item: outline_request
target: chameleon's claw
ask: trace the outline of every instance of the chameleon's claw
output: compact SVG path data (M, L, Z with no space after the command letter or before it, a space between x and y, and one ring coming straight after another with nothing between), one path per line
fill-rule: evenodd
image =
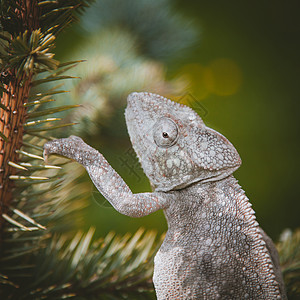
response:
M43 156L45 164L49 163L48 162L48 158L49 154L48 156L49 152L47 148L46 150L44 147Z
M52 141L46 142L43 147L44 148L43 153L43 155L45 163L49 162L48 161L48 157L52 154L57 153L57 142L54 142L59 140L54 140Z

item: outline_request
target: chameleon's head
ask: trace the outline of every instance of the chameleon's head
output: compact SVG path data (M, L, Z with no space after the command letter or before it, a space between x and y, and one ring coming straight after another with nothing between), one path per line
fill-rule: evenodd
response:
M231 174L240 166L241 162L239 155L233 145L221 134L205 126L201 118L190 108L186 106L172 101L161 96L149 93L133 93L128 96L128 103L125 114L127 126L133 147L138 156L144 171L150 180L156 191L168 191L182 188L198 181L210 181L219 180Z

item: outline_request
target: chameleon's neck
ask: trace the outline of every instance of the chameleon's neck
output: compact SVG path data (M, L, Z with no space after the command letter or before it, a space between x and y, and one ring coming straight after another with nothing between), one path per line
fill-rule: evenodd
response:
M198 194L194 196L203 203L199 203L202 208L206 210L211 210L217 213L218 212L219 219L223 219L222 218L221 214L227 215L226 219L239 219L245 224L252 226L259 226L255 219L254 210L250 207L252 206L244 191L238 183L238 181L231 175L220 180L203 183L200 182L194 186L190 187L192 193L194 192Z
M208 182L204 183L200 182L190 185L184 189L172 192L171 193L175 196L176 200L171 202L168 209L165 210L165 214L168 221L169 225L176 227L180 224L185 223L186 226L196 221L202 224L206 223L210 223L213 219L218 220L218 223L223 224L222 228L224 231L228 224L240 223L244 226L248 226L256 231L258 224L255 219L254 212L249 201L244 192L234 177L231 175L221 180ZM181 216L180 211L185 211L186 217L182 220L178 220L178 216ZM193 206L193 210L189 208Z
M233 201L248 202L248 198L245 195L245 193L232 174L226 177L218 180L206 182L200 181L193 184L187 187L183 190L193 195L196 202L197 199L206 203L220 200L221 199L229 201ZM249 202L249 208L251 205Z
M238 183L238 180L232 175L230 175L226 177L219 180L207 182L201 183L203 182L199 182L197 191L207 191L207 192L212 201L214 201L216 197L217 198L224 198L228 199L228 201L234 202L238 201L239 202L245 202L249 203L249 208L251 205L247 197L246 196L244 191Z
M216 188L220 188L224 189L228 188L233 189L237 192L239 192L242 194L244 194L244 192L241 187L238 183L237 179L231 174L231 175L225 177L214 181L215 180L205 181L200 181L194 185L199 189L200 188L204 190L210 190ZM191 188L194 188L192 185Z

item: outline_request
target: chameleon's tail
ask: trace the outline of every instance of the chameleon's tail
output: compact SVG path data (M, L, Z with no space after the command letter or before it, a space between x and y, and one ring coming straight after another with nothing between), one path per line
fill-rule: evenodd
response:
M288 297L289 300L293 300L300 299L300 227L293 232L289 228L283 231L280 237L280 241L276 245L279 253L280 259L280 263L285 284Z

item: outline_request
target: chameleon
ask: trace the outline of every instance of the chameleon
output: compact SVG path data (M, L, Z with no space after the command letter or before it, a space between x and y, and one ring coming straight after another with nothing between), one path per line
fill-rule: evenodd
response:
M162 209L167 220L168 228L164 241L155 256L153 279L156 295L158 300L173 299L287 299L280 269L277 251L272 241L260 227L256 219L255 214L247 197L232 173L241 166L241 159L235 147L221 134L205 125L202 119L192 108L155 94L146 93L133 93L128 96L125 117L130 140L144 171L154 191L134 194L121 177L98 151L85 143L80 137L72 136L47 142L44 146L44 156L46 160L50 154L57 154L73 159L84 166L95 186L119 213L132 217L142 217Z

